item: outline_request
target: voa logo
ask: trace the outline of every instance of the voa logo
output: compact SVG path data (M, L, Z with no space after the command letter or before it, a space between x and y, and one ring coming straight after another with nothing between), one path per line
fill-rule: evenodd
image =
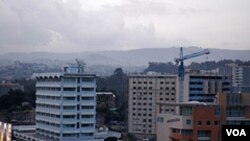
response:
M238 130L240 129L226 129L227 136L232 136L230 135L237 136L246 136L246 133L244 129Z

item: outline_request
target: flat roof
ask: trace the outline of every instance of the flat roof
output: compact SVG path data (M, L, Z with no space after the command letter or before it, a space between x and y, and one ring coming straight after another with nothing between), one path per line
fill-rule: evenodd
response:
M195 101L191 101L191 102L175 103L170 103L158 102L155 104L159 105L172 106L219 106L219 104L211 103L207 103Z

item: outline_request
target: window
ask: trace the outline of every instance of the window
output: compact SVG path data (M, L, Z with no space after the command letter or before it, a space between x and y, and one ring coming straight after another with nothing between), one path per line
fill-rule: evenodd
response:
M202 121L198 121L198 125L202 125Z
M186 124L189 125L191 125L191 120L186 120Z
M220 125L220 121L214 121L214 125Z
M159 122L163 123L164 122L164 118L162 117L157 117L157 122Z
M221 111L219 107L216 107L214 111L214 113L216 116L220 116L221 115Z
M188 129L182 129L181 132L182 135L189 135L193 134L193 131Z
M94 78L82 78L82 82L94 82Z
M94 88L82 88L82 91L94 91Z
M211 125L211 122L209 121L207 121L207 125Z
M75 88L63 88L63 91L75 91Z
M210 137L211 136L211 132L209 131L204 131L200 130L202 131L198 131L198 137Z
M192 113L192 108L190 107L183 107L181 110L181 115L188 116L190 116Z

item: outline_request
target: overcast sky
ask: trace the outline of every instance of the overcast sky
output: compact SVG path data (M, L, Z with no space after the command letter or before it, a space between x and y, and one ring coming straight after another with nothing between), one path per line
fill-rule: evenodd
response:
M143 48L162 48L174 46L197 46L205 48L242 49L250 49L250 0L0 0L0 54L10 52L26 52L41 51L64 52L98 51L105 50L125 50Z

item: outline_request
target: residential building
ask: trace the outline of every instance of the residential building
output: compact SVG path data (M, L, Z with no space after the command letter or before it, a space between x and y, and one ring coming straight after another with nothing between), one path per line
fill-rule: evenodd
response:
M205 102L209 102L211 103L215 102L216 96L217 93L221 92L226 93L230 93L231 90L230 79L226 76L221 75L217 73L211 73L193 72L188 72L185 74L184 83L184 102L193 101Z
M221 123L222 119L220 114L220 106L215 104L207 104L199 102L186 102L188 103L174 104L168 104L166 105L172 106L176 106L179 110L178 109L176 113L165 113L163 112L158 114L157 119L157 141L197 141L201 140L208 141L216 141L220 139L220 135Z
M96 79L94 74L85 73L83 66L79 65L69 65L64 67L62 73L42 73L36 75L37 82L36 87L36 119L35 117L36 125L36 134L48 140L68 141L89 140L94 140L95 127L96 119L95 121L96 109Z
M156 119L157 111L162 110L160 111L173 112L176 110L172 107L164 107L164 106L159 109L156 105L157 102L175 103L176 101L177 85L176 87L177 79L177 75L152 74L133 74L129 75L128 86L128 109L129 113L128 120L128 129L129 133L135 134L138 138L148 138L155 137L156 131Z

